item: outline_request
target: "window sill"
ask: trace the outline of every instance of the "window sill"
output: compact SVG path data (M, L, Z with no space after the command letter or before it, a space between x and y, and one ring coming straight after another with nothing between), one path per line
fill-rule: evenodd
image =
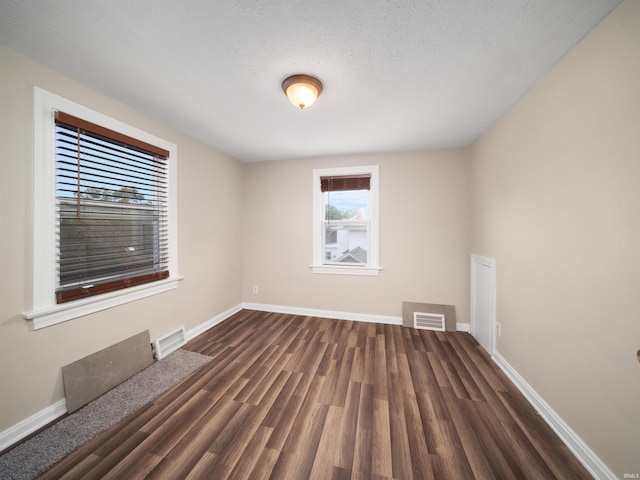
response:
M328 265L311 265L312 273L317 274L327 274L346 275L369 276L378 276L382 268L369 266L350 266Z
M23 313L24 319L33 321L33 329L36 330L50 326L113 307L158 294L177 288L177 283L185 277L179 276L121 290L63 304L58 304Z

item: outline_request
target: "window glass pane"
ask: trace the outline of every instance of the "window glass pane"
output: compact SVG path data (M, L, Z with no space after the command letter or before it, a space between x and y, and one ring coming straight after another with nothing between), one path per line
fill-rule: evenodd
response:
M65 288L76 287L85 283L102 283L144 274L155 271L160 259L160 245L162 241L160 212L148 207L126 208L122 205L96 202L91 205L83 204L79 216L76 203L64 201L60 204L59 245L59 283Z
M323 193L325 209L325 220L342 220L357 217L361 219L368 219L368 190L352 190L348 191L336 191Z
M59 122L56 126L57 263L57 293L59 302L113 289L124 288L136 282L164 278L156 275L168 272L167 159Z
M323 193L325 214L324 221L324 264L363 265L368 264L369 238L369 227L368 190L352 190L348 191L332 191Z

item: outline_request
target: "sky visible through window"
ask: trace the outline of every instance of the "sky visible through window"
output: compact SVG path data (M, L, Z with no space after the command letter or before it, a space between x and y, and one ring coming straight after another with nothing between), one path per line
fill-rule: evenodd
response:
M84 133L80 134L72 127L61 124L56 124L56 194L58 198L73 198L79 195L81 198L106 201L145 204L152 204L156 195L155 175L154 156L148 153L133 150L117 143Z
M328 203L340 210L354 210L360 208L364 209L365 214L368 215L368 190L351 190L349 191L342 191L324 192L324 199L325 205Z

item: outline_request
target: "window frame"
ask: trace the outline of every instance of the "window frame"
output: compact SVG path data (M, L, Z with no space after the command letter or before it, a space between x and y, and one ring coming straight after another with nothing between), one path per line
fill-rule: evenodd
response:
M382 269L379 264L379 167L375 165L363 166L313 169L313 255L311 269L313 274L363 275L368 276L378 276ZM363 265L347 265L325 264L324 245L324 218L325 214L324 197L321 188L321 177L336 176L346 176L349 175L371 175L368 203L369 217L368 235L369 239L368 264Z
M177 284L183 277L178 274L177 225L177 146L172 143L38 87L34 87L33 134L33 220L32 310L23 313L24 318L32 321L35 330L161 293L177 288ZM94 296L59 304L56 301L56 244L55 239L56 223L55 172L55 113L60 110L109 129L154 145L169 151L168 170L169 202L168 206L169 254L169 278Z

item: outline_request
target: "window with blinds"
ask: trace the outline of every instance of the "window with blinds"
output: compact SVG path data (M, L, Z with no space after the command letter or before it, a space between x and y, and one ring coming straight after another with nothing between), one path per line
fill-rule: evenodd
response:
M381 270L379 262L379 168L376 164L365 166L322 168L313 170L313 177L312 259L311 270L314 274L378 276Z
M361 174L357 175L320 176L320 188L323 195L324 210L323 233L323 264L328 265L337 265L364 266L369 263L369 194L371 179L371 174Z
M55 119L56 247L56 263L57 273L56 292L57 304L162 279L169 277L168 238L168 151L59 111Z

